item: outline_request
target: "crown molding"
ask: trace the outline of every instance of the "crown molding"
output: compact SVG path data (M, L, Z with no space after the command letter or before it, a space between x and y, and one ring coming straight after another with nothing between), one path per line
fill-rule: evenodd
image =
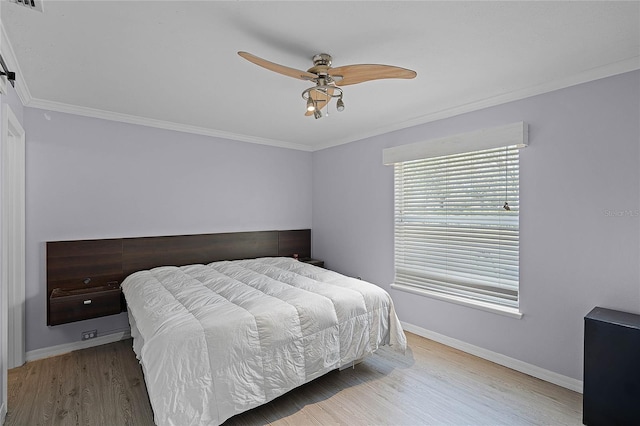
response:
M312 146L242 134L160 120L45 100L33 98L29 90L4 27L0 25L2 33L3 55L8 66L15 70L16 76L15 88L19 98L24 106L101 119L207 136L290 149L313 152L388 133L507 103L616 75L640 69L640 56L636 55L627 59L591 69L569 76L462 105L438 111L386 126L373 129L351 136Z
M213 137L284 148L310 152L312 148L306 145L222 131L213 129L187 125L166 121L91 108L33 98L29 90L23 74L20 68L12 46L3 25L0 25L2 33L3 55L7 64L16 74L15 90L23 106L43 109L88 117L139 125Z
M26 106L96 118L202 135L239 141L312 152L361 140L404 129L507 103L613 76L640 69L640 55L628 59L588 70L574 75L477 101L418 117L388 126L376 128L350 137L334 140L328 143L312 146L228 132L212 129L124 114L32 98L27 90L29 102ZM16 76L20 69L16 66Z
M188 125L167 121L108 111L62 103L32 98L28 105L25 106L59 112L125 123L181 132L201 135L225 139L271 146L304 151L311 151L311 147L306 145L234 133L222 131L214 129Z
M587 70L564 78L554 80L537 85L447 109L442 110L388 126L374 129L370 131L361 133L348 139L336 140L325 144L313 146L312 152L384 134L403 129L420 125L483 109L535 96L581 84L633 71L640 69L640 56L635 56L628 59Z

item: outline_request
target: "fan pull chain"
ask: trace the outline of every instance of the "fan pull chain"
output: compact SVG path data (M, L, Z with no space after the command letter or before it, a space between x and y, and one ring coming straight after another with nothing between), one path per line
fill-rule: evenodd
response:
M328 90L325 92L326 102L326 115L328 118L329 114L329 103L330 99L329 95Z

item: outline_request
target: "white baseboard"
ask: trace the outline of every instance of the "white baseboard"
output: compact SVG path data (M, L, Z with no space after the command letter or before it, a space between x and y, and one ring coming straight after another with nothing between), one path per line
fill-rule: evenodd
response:
M26 353L26 360L27 362L67 353L73 351L102 345L126 339L131 337L130 330L127 330L97 337L89 340L75 342L37 349Z
M437 342L523 373L574 391L582 393L583 389L583 382L519 360L440 334L402 321L403 328L407 331ZM120 341L131 337L130 331L129 330L98 337L93 339L48 347L26 352L26 361L32 361L62 354L77 350ZM6 413L6 408L3 404L0 411L0 424L2 424L2 419Z
M482 348L417 326L408 323L402 322L403 328L407 331L437 342L454 348L481 358L554 384L581 393L583 392L583 381L559 374L505 355Z
M0 408L0 425L4 424L6 418L7 412L7 408L4 402L3 402L1 407Z

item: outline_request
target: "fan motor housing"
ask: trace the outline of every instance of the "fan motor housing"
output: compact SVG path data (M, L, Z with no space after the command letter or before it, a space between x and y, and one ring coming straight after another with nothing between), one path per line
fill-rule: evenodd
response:
M315 66L321 65L330 67L332 63L332 59L331 55L324 53L320 53L322 54L318 54L313 57L313 61Z

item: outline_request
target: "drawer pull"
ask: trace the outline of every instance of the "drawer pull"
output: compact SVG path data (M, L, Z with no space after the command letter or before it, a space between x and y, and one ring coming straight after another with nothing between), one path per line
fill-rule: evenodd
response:
M87 300L84 300L84 302L82 302L86 305L88 305L92 303L91 299Z

